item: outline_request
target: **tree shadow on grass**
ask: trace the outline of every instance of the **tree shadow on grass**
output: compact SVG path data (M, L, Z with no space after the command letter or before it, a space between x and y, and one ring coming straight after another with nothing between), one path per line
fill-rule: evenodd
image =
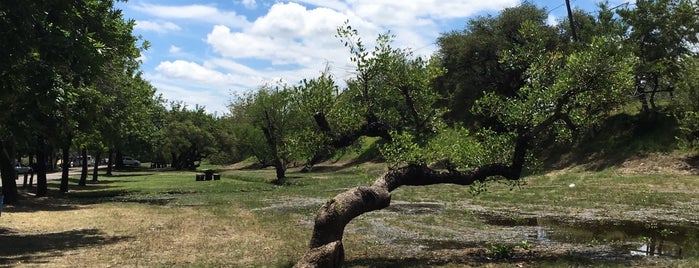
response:
M30 263L47 263L46 259L63 255L65 251L116 243L122 241L132 238L124 236L112 237L107 236L99 230L95 229L83 229L52 233L34 234L23 234L17 233L11 230L0 230L0 248L0 265L11 265L20 262L25 264Z

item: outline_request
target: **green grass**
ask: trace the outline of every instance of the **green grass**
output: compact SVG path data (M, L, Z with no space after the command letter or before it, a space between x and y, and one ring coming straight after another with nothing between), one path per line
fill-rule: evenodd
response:
M19 249L5 251L0 246L0 265L15 265L20 262L30 266L52 265L76 267L115 266L182 267L290 267L306 249L316 211L325 201L352 187L369 185L387 169L385 164L376 163L379 143L377 139L365 139L358 148L338 153L327 165L316 167L309 173L300 173L300 167L288 170L288 185L278 186L270 183L275 177L274 168L227 170L225 166L204 164L195 171L163 171L143 169L116 172L112 177L101 176L99 183L79 187L75 178L71 179L68 194L58 194L58 181L49 181L50 198L33 198L26 193L21 205L6 208L0 219L0 244L21 245ZM637 258L611 259L589 252L606 241L590 241L577 247L563 248L544 246L531 238L532 229L497 226L488 222L484 215L499 215L517 225L524 225L540 216L576 221L584 219L645 221L664 220L699 223L699 176L673 173L637 174L623 172L619 165L630 158L658 154L678 154L674 140L676 122L663 113L642 115L627 106L628 111L614 115L594 134L579 144L575 150L547 149L547 167L537 174L527 176L522 186L490 181L478 195L469 186L439 185L424 187L402 187L393 192L391 208L359 216L347 226L344 241L348 266L364 267L452 267L475 266L498 267L526 266L545 267L597 266L612 267L640 266L659 267L699 267L699 257L691 256L681 259L657 258ZM195 181L195 174L210 168L221 174L221 181ZM508 258L492 258L493 254L510 256ZM529 249L516 247L524 241ZM568 168L556 171L552 166Z
M39 232L37 236L50 236L55 228L96 230L90 236L97 236L91 249L70 247L55 241L57 250L64 253L51 257L27 249L7 258L71 265L69 256L81 250L98 257L83 256L84 266L98 266L108 261L107 257L124 259L115 263L120 265L205 267L214 266L288 266L300 257L307 245L315 212L326 200L349 188L369 184L385 170L383 164L365 164L356 166L326 167L304 174L295 169L289 171L289 185L277 186L269 183L274 177L274 169L252 170L226 170L216 167L222 175L220 181L194 181L195 172L141 170L118 172L112 177L101 176L99 183L78 187L75 179L71 180L70 191L64 195L57 195L58 181L49 182L53 199L23 199L27 206L7 209L0 224L0 230L11 230L24 236ZM627 219L633 211L651 211L650 217L662 217L666 215L687 215L691 220L699 221L699 176L661 174L655 175L622 175L614 167L598 171L587 171L583 169L526 177L526 184L518 187L496 182L489 183L485 192L475 195L465 186L439 185L427 187L402 187L393 192L394 207L360 216L348 226L345 237L348 264L356 266L388 265L399 266L436 266L453 267L485 264L496 267L506 267L512 265L508 259L484 259L491 245L515 245L527 240L500 227L487 224L482 217L483 213L499 213L526 222L528 215L558 215L566 218L587 217L611 219ZM529 252L516 247L512 253L512 259L544 267L587 265L622 266L626 265L653 266L652 260L614 261L592 260L585 253L548 251L529 241L533 245ZM25 230L26 226L41 226L43 220L22 211L45 211L47 217L59 220L48 227L35 227ZM699 264L696 257L679 260L667 260L659 266L690 266ZM187 230L197 230L191 241L176 242ZM409 249L407 254L400 253L417 245L423 245L421 250ZM39 239L21 245L35 247ZM92 215L90 220L82 219L80 215ZM186 254L195 254L197 258L186 258Z

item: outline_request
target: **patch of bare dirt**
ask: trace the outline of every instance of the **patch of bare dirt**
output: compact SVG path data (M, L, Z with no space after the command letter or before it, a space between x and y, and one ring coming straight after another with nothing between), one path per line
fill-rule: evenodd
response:
M619 172L622 174L636 175L637 174L659 174L682 175L699 175L699 156L688 154L649 154L649 155L634 157L626 160L621 163L619 167Z

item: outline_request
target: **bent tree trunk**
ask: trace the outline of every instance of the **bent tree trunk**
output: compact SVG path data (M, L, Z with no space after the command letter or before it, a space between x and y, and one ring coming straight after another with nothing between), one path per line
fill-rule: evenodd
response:
M446 183L462 185L470 185L477 181L485 181L488 177L501 176L510 180L519 180L522 168L523 154L522 158L516 157L514 163L510 166L499 164L486 165L468 172L450 171L437 171L421 165L413 165L388 171L381 176L370 187L362 186L351 189L336 196L321 207L316 216L314 228L309 249L294 267L341 267L344 261L344 251L342 242L345 226L354 218L364 213L385 208L390 205L392 191L403 185L422 186Z

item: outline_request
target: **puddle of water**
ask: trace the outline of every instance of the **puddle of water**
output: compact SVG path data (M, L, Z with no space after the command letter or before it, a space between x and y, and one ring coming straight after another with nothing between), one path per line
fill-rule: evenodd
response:
M507 226L538 226L536 235L531 235L541 242L552 241L579 244L600 244L609 245L618 250L633 256L665 256L679 258L699 256L699 225L671 222L651 222L608 220L574 221L566 221L560 218L532 217L513 218L505 216L481 214L485 222L492 225Z

